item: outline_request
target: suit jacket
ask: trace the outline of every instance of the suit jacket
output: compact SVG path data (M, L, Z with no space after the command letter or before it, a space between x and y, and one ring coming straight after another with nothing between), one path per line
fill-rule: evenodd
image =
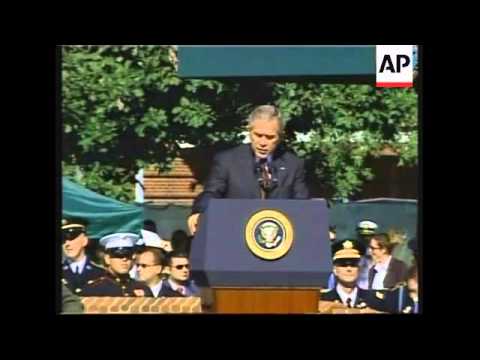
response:
M163 282L162 288L160 292L159 293L158 297L183 297L196 296L200 296L200 291L195 284L193 280L189 280L185 286L187 292L186 295L181 294L181 293L174 290L171 286L169 281L168 280Z
M413 300L409 295L408 287L404 286L401 286L394 289L386 291L386 295L385 300L386 311L393 313L415 313L415 307L417 307L417 313L421 311L421 307L419 303L415 304Z
M81 292L87 283L100 277L105 275L106 271L102 268L98 266L93 263L87 258L82 274L74 274L69 266L67 261L63 262L62 275L62 280L63 284L67 286L72 292L81 296Z
M205 211L211 198L233 198L254 199L261 198L261 189L256 172L256 166L255 157L250 144L244 144L222 152L215 156L210 174L203 191L194 202L191 213L200 213ZM267 194L267 198L274 199L308 199L309 195L305 182L304 162L279 145L273 155L271 166L274 178L278 180L277 185Z
M357 297L355 301L352 305L352 307L359 308L364 304L369 307L376 310L383 311L385 310L384 297L384 292L376 290L364 290L357 287ZM336 301L342 303L341 298L335 288L321 292L320 300L325 301Z
M384 280L384 288L392 288L403 282L407 280L407 276L408 268L406 264L402 261L392 257L388 268L386 276Z

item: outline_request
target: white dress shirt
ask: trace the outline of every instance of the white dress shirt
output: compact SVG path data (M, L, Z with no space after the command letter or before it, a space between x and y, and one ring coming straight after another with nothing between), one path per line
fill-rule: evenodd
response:
M70 262L69 264L70 268L73 273L81 274L83 272L87 259L87 258L85 255L81 260L74 262Z
M341 299L343 304L348 306L347 299L350 298L351 300L351 307L354 307L354 305L356 301L358 290L358 289L356 286L354 289L351 293L348 293L344 291L342 287L338 284L336 287L336 290L339 295Z
M154 296L154 297L158 297L158 295L162 288L163 282L161 279L156 285L152 286L150 286L150 288Z
M388 256L385 262L378 264L374 265L375 268L377 272L375 275L372 285L372 289L379 290L384 289L384 281L387 274L387 272L392 256Z

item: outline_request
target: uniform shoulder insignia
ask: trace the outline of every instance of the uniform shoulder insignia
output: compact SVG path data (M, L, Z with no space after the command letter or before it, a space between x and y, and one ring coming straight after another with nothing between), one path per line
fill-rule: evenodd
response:
M94 266L104 270L106 270L105 267L100 264L96 263L97 262L90 261L93 266L94 264Z
M376 291L375 296L380 299L384 299L385 296L384 293L380 292L381 291Z
M323 293L328 293L334 289L322 289L321 288L320 293L325 294Z
M76 288L75 291L75 293L79 293L83 291L82 290L81 288Z
M90 280L86 283L89 285L97 285L105 281L106 279L107 281L107 277L103 277L103 276L93 280Z

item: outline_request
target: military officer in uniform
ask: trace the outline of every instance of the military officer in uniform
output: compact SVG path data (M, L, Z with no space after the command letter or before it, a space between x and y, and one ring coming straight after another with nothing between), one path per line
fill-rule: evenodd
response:
M363 290L357 286L357 282L359 275L359 262L361 258L360 252L361 246L356 240L344 240L336 243L333 250L333 270L336 280L336 284L335 288L331 289L322 290L320 298L323 301L331 301L341 303L351 308L369 308L381 311L385 310L384 299L384 292L369 290Z
M70 218L62 220L62 246L65 259L62 268L62 283L70 289L75 294L82 296L82 290L87 283L104 275L106 270L94 264L87 256L85 250L89 240L86 234L87 220Z
M107 272L104 276L90 282L84 289L83 296L102 296L121 297L125 296L130 297L147 296L151 297L153 295L149 287L144 284L133 279L128 275L133 265L134 245L140 239L138 235L130 233L116 233L104 237L100 240L100 244L105 247L105 262L107 266Z

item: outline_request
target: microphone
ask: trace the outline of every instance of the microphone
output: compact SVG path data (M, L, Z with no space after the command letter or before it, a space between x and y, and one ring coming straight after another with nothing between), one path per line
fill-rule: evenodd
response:
M256 162L255 169L255 173L257 177L257 180L262 189L267 193L271 191L278 185L277 170L273 164L267 165L267 161L262 165ZM269 175L263 176L265 171Z

